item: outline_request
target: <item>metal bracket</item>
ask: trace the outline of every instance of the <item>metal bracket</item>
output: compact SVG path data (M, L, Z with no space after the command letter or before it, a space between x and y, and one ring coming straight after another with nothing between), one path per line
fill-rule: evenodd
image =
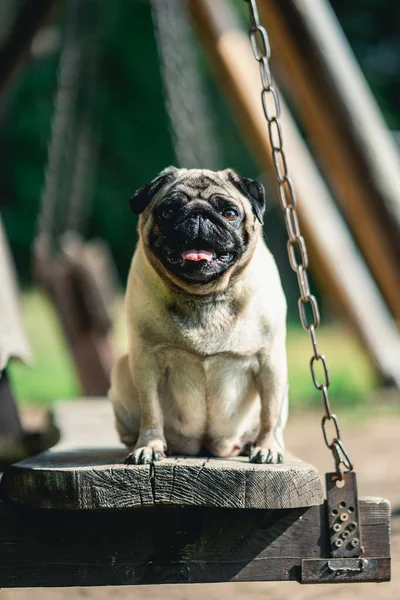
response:
M338 583L361 582L381 582L390 581L390 558L359 558L303 559L301 565L301 583Z
M305 559L301 560L301 583L337 583L360 582L381 582L390 580L390 557L366 557L361 556L364 550L361 543L361 537L356 475L352 470L343 474L342 479L338 473L326 473L326 481L327 499L325 504L326 508L327 520L323 519L323 524L328 527L328 536L331 558Z
M326 481L327 499L326 504L328 521L330 548L331 556L335 558L348 558L359 557L363 551L361 539L356 474L352 471L343 474L342 480L339 478L337 473L326 473Z

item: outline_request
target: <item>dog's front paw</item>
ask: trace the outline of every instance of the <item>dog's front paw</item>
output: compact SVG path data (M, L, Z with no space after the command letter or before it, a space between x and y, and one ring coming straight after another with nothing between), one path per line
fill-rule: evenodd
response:
M165 446L163 442L156 441L146 446L141 445L136 447L133 451L129 453L125 460L125 464L133 464L137 465L142 464L151 464L154 462L162 460L166 456L165 451Z
M253 463L266 464L273 464L282 463L284 459L284 452L279 446L275 444L266 446L264 445L256 445L252 450L250 454L249 460Z

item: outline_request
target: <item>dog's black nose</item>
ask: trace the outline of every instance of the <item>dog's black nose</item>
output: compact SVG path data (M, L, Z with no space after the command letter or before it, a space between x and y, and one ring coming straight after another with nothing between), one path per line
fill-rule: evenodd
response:
M205 221L207 221L201 213L196 211L190 214L187 220L187 226L188 232L192 238L197 238L201 236L202 231L205 227Z

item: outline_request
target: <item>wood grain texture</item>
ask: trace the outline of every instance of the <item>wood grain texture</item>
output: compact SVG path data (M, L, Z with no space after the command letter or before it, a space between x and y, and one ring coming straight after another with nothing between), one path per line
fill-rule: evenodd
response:
M329 558L327 527L324 506L273 511L169 506L159 506L126 511L91 512L30 510L20 508L0 502L0 587L119 585L243 581L301 580L301 565L303 559ZM389 536L389 524L390 514L388 502L380 499L360 500L360 517L365 557L386 558L390 557Z
M61 442L51 449L32 458L20 462L7 469L1 483L2 497L30 508L76 510L123 509L164 504L229 508L284 509L320 505L323 500L322 486L317 470L312 466L292 457L281 465L264 465L252 464L244 457L223 460L211 458L168 458L154 465L124 465L126 450L119 444L115 430L111 406L107 400L92 400L88 401L61 403L55 410L55 418L61 430Z
M222 460L213 458L203 459L183 458L179 457L156 463L154 467L155 491L155 503L167 504L167 503L197 506L215 506L235 508L260 508L264 509L293 508L321 504L323 498L319 475L314 467L290 456L284 464L276 465L267 465L251 464L246 457Z

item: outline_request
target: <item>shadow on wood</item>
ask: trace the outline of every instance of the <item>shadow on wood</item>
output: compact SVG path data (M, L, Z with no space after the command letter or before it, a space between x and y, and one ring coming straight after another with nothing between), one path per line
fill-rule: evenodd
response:
M0 502L0 587L117 585L244 581L301 580L302 559L317 559L328 556L328 530L326 526L323 506L275 511L166 506L107 512L35 511L13 507ZM361 523L366 557L389 558L388 524L389 520L389 503L381 500L362 500L360 504ZM387 580L390 576L387 568L381 574L381 580Z

